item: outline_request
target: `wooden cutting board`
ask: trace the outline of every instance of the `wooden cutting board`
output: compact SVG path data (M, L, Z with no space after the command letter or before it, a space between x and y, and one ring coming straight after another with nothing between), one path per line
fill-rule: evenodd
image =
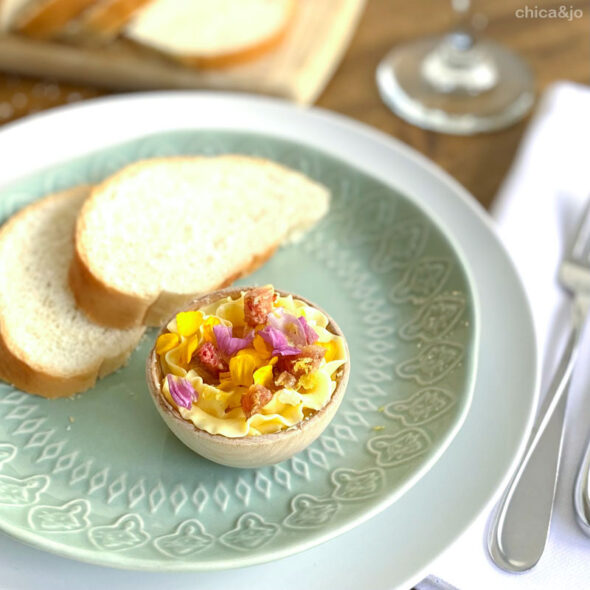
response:
M263 93L287 98L302 104L311 104L316 100L336 68L351 38L364 8L365 0L298 0L298 8L294 21L281 45L261 58L246 64L229 68L201 71L178 65L165 57L122 40L117 41L104 48L83 48L52 42L37 42L21 36L7 34L0 36L0 70L34 76L50 77L66 81L118 89L189 88L221 89Z

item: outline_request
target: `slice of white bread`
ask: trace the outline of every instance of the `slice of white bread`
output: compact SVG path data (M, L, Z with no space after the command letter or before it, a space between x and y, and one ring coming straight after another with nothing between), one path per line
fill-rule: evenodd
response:
M125 29L124 34L134 41L170 55L188 65L202 68L230 66L253 59L272 49L281 42L293 17L296 0L155 0L138 13Z
M143 328L121 331L92 324L77 307L68 286L68 270L73 252L73 235L76 218L84 200L89 195L90 186L80 186L44 198L28 206L16 214L0 228L0 273L2 288L0 292L0 377L22 390L50 398L68 396L92 387L98 377L103 377L121 366L135 347L144 332Z
M75 253L70 271L70 284L79 306L94 322L121 328L144 324L158 326L176 310L198 295L227 285L261 265L279 245L310 227L328 211L330 194L327 189L302 174L268 160L240 155L225 155L214 157L198 156L159 158L133 163L94 188L78 218L75 240ZM293 272L305 271L294 267Z
M97 0L30 0L23 4L13 18L10 28L18 32L37 39L50 39L59 35L70 22L90 6L97 2Z

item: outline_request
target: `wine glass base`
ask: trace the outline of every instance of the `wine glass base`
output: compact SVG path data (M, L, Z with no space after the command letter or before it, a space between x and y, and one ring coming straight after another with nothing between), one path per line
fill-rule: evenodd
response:
M455 88L446 91L431 84L424 75L424 63L441 45L444 39L439 37L419 40L395 48L386 55L377 68L376 78L381 98L389 108L402 118L413 124L429 130L451 134L466 135L497 130L514 124L528 113L534 102L534 83L532 74L526 63L519 57L498 44L488 41L478 41L477 48L496 68L496 80L492 87L482 92L474 93L467 89Z

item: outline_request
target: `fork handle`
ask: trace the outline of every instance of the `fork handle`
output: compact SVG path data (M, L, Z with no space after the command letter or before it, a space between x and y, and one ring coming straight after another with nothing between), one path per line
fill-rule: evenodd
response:
M538 562L546 544L553 505L559 462L568 389L577 356L581 330L576 324L571 332L527 445L524 455L501 500L491 525L488 538L488 547L491 557L498 566L506 571L517 572L528 570Z

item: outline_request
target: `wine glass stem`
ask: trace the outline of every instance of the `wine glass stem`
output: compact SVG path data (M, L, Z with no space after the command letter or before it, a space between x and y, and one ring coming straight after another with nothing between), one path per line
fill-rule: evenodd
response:
M452 31L444 35L440 43L424 58L421 69L421 73L424 80L437 91L446 94L460 94L477 95L490 90L498 83L498 70L493 60L481 45L477 43L470 23L471 19L470 0L452 0L452 5L456 15L456 22Z
M470 0L451 0L453 10L455 19L454 30L472 34L471 19L472 21L472 5Z

